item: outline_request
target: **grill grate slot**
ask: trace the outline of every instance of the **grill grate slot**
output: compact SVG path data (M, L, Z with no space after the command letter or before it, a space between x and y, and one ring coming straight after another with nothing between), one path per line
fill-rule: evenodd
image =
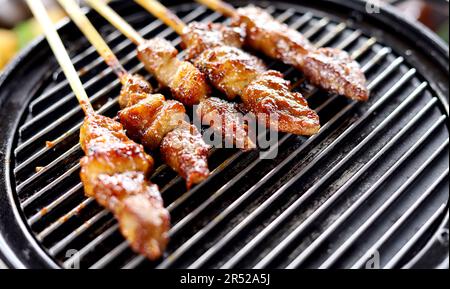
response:
M360 62L369 80L372 98L365 104L350 101L336 95L327 95L305 82L301 74L291 67L265 59L271 68L280 70L308 100L323 120L321 132L310 138L281 134L272 150L278 150L278 156L271 162L259 158L257 154L230 150L214 150L210 157L212 176L205 182L186 192L182 180L165 165L160 165L151 178L159 185L167 207L172 215L171 241L165 259L152 263L132 252L119 232L117 223L111 214L83 195L83 189L78 177L81 149L78 143L78 135L83 116L60 69L55 69L50 85L30 101L26 118L19 130L19 143L14 151L17 162L14 168L17 194L27 222L35 236L47 252L63 268L72 268L79 260L82 267L95 268L115 267L132 268L143 266L160 268L183 267L193 268L274 267L362 267L373 250L388 251L390 244L400 236L399 230L415 225L419 229L384 258L383 267L402 267L408 260L412 251L444 212L441 183L448 179L448 164L441 170L441 156L448 153L448 118L439 110L438 101L425 78L390 48L351 25L328 16L272 4L263 7L279 20L300 31L318 46L331 46L346 50ZM99 113L113 116L118 109L117 96L121 85L93 48L84 41L74 46L72 58ZM376 231L378 238L354 255L348 254L348 249L361 245L361 240L376 233L370 230L392 208L399 204L414 183L424 176L433 164L440 172L427 178L427 189L414 193L409 206L391 220L394 225L387 229ZM134 45L109 25L103 24L100 30L128 70L149 76L137 60ZM124 16L146 38L158 36L166 38L179 48L181 39L159 21L140 10ZM177 13L184 21L230 21L202 7L185 5L178 8ZM415 171L405 170L408 163L418 160L424 147L432 142L436 149L433 155L425 155ZM420 224L411 218L419 209L434 203L436 211L427 215ZM347 227L364 209L374 211L354 226ZM396 186L392 175L407 175L404 182ZM385 202L370 206L368 201L386 196ZM374 170L379 177L371 182L368 175ZM66 257L66 251L77 250L77 255ZM45 146L45 141L52 140L51 146ZM345 232L339 239L331 238ZM382 185L387 192L380 192Z

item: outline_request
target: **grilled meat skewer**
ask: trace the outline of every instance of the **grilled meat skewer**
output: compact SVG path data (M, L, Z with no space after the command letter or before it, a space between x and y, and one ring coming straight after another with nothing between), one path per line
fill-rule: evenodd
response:
M109 118L97 114L87 115L81 128L80 137L81 146L86 155L81 161L81 171L80 176L84 186L86 195L95 198L99 204L111 211L119 222L120 230L135 251L144 255L148 258L153 260L159 258L163 252L168 242L168 231L170 227L170 217L168 212L163 206L163 202L157 186L147 181L146 177L152 169L154 161L144 150L142 146L135 143L127 137L121 124Z
M208 147L202 140L201 136L197 129L184 121L186 112L183 104L175 100L166 100L162 94L152 94L153 88L144 78L138 75L132 75L127 72L79 7L73 0L58 0L97 50L116 73L123 84L119 98L119 103L122 109L118 114L119 119L130 137L141 142L146 147L152 150L159 148L164 140L164 149L160 149L163 160L169 160L168 165L186 179L187 188L200 182L208 177L209 171L207 163ZM175 129L182 130L183 142L192 144L189 146L180 147L177 140L166 136Z
M154 38L150 40L145 40L123 19L108 6L104 3L100 1L88 0L89 4L138 46L137 51L138 57L145 67L158 81L162 86L170 88L173 97L185 104L190 106L196 104L203 106L208 105L211 89L207 83L205 75L201 72L191 63L187 61L182 61L177 58L178 52L176 48L169 42L161 38ZM219 116L223 120L227 120L232 121L233 126L237 129L226 134L222 133L226 130L223 126L223 122L208 122L203 124L207 124L212 128L227 141L235 144L243 139L245 146L237 146L245 151L257 147L249 137L248 125L241 121L240 112L234 105L229 104L227 110L217 109L214 113L215 116ZM199 118L207 121L209 118L202 115L198 115ZM210 111L216 108L210 107ZM202 110L196 110L198 114Z
M305 77L313 84L329 92L339 94L358 101L367 101L369 94L366 84L366 79L358 63L352 59L346 52L338 49L330 48L317 48L304 36L299 32L276 20L268 13L262 9L252 5L246 7L235 9L230 5L219 0L196 0L199 2L227 16L232 17L232 26L244 28L245 34L245 45L262 52L266 55L274 59L280 60L285 63L293 66L304 73Z
M189 56L194 65L207 75L211 83L218 89L222 91L232 100L239 95L246 108L260 119L264 119L271 128L279 131L303 135L311 135L317 133L320 128L318 115L308 107L307 102L300 93L294 93L289 90L290 85L279 72L267 69L261 60L241 50L239 46L242 41L241 33L236 29L229 29L219 24L211 24L193 23L187 26L175 15L157 1L151 0L135 0L141 5L182 35L183 44L189 49Z
M98 115L94 110L72 63L42 3L35 0L26 0L36 18L41 25L49 43L77 98L86 116L80 131L80 144L86 155L80 160L81 172L80 177L84 187L86 195L95 198L99 204L111 211L119 223L120 230L135 251L151 259L156 259L160 257L168 242L169 218L168 211L163 207L163 203L157 186L149 182L146 177L152 169L154 161L144 150L142 146L135 143L127 137L121 124L108 117Z

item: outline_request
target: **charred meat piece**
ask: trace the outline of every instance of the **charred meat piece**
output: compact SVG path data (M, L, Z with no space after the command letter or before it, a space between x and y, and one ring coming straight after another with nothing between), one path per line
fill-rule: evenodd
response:
M236 103L229 102L215 97L211 97L201 102L197 109L197 115L202 123L210 126L228 142L245 151L255 148L256 146L250 137L249 127L243 118L243 116L238 109Z
M129 106L133 105L146 98L148 94L152 92L153 89L149 82L145 80L142 76L135 74L128 74L126 82L122 87L119 98L119 104L122 109Z
M367 101L369 97L369 93L366 87L366 79L358 63L357 63L351 59L347 52L332 48L320 48L315 51L310 53L303 57L301 61L302 70L306 78L313 84L327 91L348 97L349 98L360 101Z
M187 105L192 105L197 104L210 93L209 86L207 85L205 76L189 62L179 60L177 57L178 52L176 48L171 45L168 41L160 38L154 38L139 46L138 51L138 56L140 60L145 66L148 71L153 74L161 85L165 87L169 87L174 98Z
M153 159L145 153L143 147L130 140L126 135L122 125L110 118L99 115L92 115L86 117L80 132L80 140L81 146L86 154L85 159L87 163L83 170L88 173L84 176L94 179L101 173L111 174L132 171L141 171L145 173L149 172L153 166ZM94 193L88 182L85 188L88 195L93 195Z
M115 216L119 221L120 230L129 242L133 250L142 254L151 260L159 258L163 253L168 242L168 232L170 225L170 217L168 212L163 206L163 202L157 186L146 181L143 172L128 172L111 175L100 174L95 184L96 198L99 203L112 211Z
M318 132L320 128L319 118L316 112L308 107L308 103L300 93L290 91L289 86L289 82L283 79L283 75L279 72L271 70L263 73L254 81L246 87L241 97L246 108L255 115L259 121L264 121L266 125L276 130L301 135L312 135Z
M133 139L140 140L144 146L153 149L158 148L163 138L170 132L178 126L185 117L185 108L180 102L172 100L165 100L164 96L159 94L148 94L146 98L133 105L121 110L118 115L121 122L129 134Z
M257 50L261 51L270 57L281 60L288 64L295 65L296 54L306 54L316 48L309 42L309 40L300 33L290 28L286 25L277 21L267 12L257 7L251 5L237 10L237 15L232 22L232 26L240 27L246 31L245 44Z
M222 46L242 47L244 39L243 29L235 28L218 23L207 23L191 22L185 29L182 36L183 45L187 50L187 59L191 61L195 59L204 51L211 48Z
M251 5L247 7L238 9L237 14L233 21L233 25L243 28L246 32L246 44L254 49L262 52L268 56L282 61L287 64L292 65L304 73L307 79L317 86L329 92L341 94L349 98L361 101L367 100L369 95L364 75L358 63L350 58L346 52L337 49L327 48L321 48L317 49L299 32L276 20L264 10Z
M203 51L196 60L195 64L201 71L207 75L210 81L216 88L225 93L229 99L233 99L238 96L242 95L244 89L249 84L260 74L266 70L266 67L262 61L255 57L237 48L228 46L219 46Z
M171 133L175 130L178 132L186 130L186 122L184 121L186 112L184 105L178 101L174 100L166 100L164 96L160 94L151 94L150 84L145 85L145 80L137 76L130 76L127 82L122 89L121 98L126 105L126 107L118 113L119 119L127 131L128 135L132 138L139 141L146 147L152 150L159 148L163 159L186 180L188 187L199 182L207 177L209 173L207 162L207 153L204 153L204 147L207 147L197 130L192 129L190 133L178 134ZM186 144L192 144L183 148L171 147L180 143ZM192 64L185 62L188 64L200 74L202 74ZM181 140L173 139L176 134Z
M150 156L145 153L143 147L133 142L127 137L121 124L109 118L94 114L87 116L81 128L80 137L81 146L86 155L81 161L81 171L80 176L85 189L86 195L94 198L102 205L111 211L117 219L122 233L135 251L153 259L160 257L168 242L167 233L169 229L169 215L163 204L157 187L145 180L145 176L152 170L154 161Z
M182 124L177 127L166 135L162 141L160 148L161 155L164 161L181 176L186 180L188 189L194 184L198 184L208 177L209 173L207 161L209 148L205 143L196 127L186 122L182 122Z

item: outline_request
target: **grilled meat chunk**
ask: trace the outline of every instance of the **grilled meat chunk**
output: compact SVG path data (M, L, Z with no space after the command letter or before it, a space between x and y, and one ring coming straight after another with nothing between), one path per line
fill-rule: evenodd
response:
M157 186L146 181L143 172L128 172L111 175L103 174L99 175L95 188L97 201L102 205L111 210L118 220L121 233L126 237L134 251L142 254L151 260L155 260L163 254L168 242L168 231L170 227L170 217L168 212L163 206L163 202Z
M225 93L229 99L233 99L238 96L242 95L244 88L250 83L260 74L266 70L266 67L262 61L255 57L237 48L228 46L218 46L207 50L206 50L199 55L195 62L195 64L201 71L207 75L210 81L216 88Z
M256 146L250 137L249 128L242 115L239 111L236 103L229 102L215 97L211 97L201 102L197 108L197 115L203 124L211 126L216 132L222 136L227 143L233 144L238 148L240 148L245 151L255 148Z
M205 76L189 62L179 60L177 57L178 53L177 49L171 45L168 41L160 38L155 38L140 45L138 49L138 56L140 60L145 66L148 71L153 74L161 85L165 87L169 87L174 98L187 105L192 105L197 104L211 92L207 84Z
M270 57L283 61L284 63L292 65L304 73L306 78L315 85L329 92L340 94L352 99L363 101L367 100L369 95L364 75L358 63L350 58L346 52L337 49L325 48L316 49L301 33L276 20L269 14L265 11L257 7L251 5L247 7L238 9L232 25L242 27L246 32L245 44L253 48L260 51Z
M194 184L198 184L208 177L209 171L207 161L209 146L206 145L196 127L184 121L180 125L166 135L162 141L160 148L161 155L164 161L181 176L186 180L188 189Z
M237 16L232 21L232 26L240 27L245 30L245 45L249 46L264 53L268 56L273 58L282 60L289 64L294 65L296 64L295 58L297 54L306 54L316 48L309 42L309 40L300 33L290 28L286 25L277 21L267 12L257 7L251 5L244 8L237 9Z
M261 74L256 80L246 87L241 97L246 108L251 112L256 115L259 121L263 121L274 130L301 135L312 135L318 132L320 128L319 118L316 112L308 107L308 103L300 93L290 91L289 86L289 82L283 79L283 75L279 72L271 70Z
M348 53L339 49L329 48L320 48L306 55L299 61L301 64L301 69L308 80L313 84L329 92L345 96L351 99L362 101L367 101L369 97L369 93L366 84L366 79L358 63L352 60Z
M126 129L129 136L134 139L139 141L146 147L153 150L159 147L163 159L186 180L188 187L199 182L207 177L209 173L207 162L207 153L204 153L204 148L207 147L197 130L191 129L190 133L186 132L186 123L184 120L186 111L184 105L178 101L172 100L166 100L164 96L160 94L151 94L150 84L144 85L146 81L138 76L130 76L121 93L121 98L126 106L118 115L120 121ZM175 146L180 143L188 146L179 148ZM200 74L202 74L190 63L188 64ZM175 130L184 134L171 133Z
M150 156L145 153L143 147L133 142L127 137L121 124L109 118L94 114L87 116L81 128L80 137L81 146L86 155L81 161L81 171L80 176L85 189L86 195L94 198L102 205L111 211L117 219L122 233L135 251L153 259L160 257L168 242L167 233L169 229L169 214L163 206L162 201L156 186L146 181L145 176L152 170L154 161Z
M153 89L149 82L145 80L142 76L135 74L129 74L124 85L122 87L119 98L119 104L122 109L126 107L131 106L146 98L148 94L152 92Z
M83 167L85 173L83 176L95 180L100 173L111 174L132 171L141 171L145 173L149 172L152 168L154 162L152 158L144 152L143 147L130 140L126 135L124 130L121 124L107 117L99 115L91 115L86 117L80 132L80 140L81 146L86 155L82 163L86 163ZM89 186L92 181L85 182L85 191L90 196L94 195L93 188Z
M160 94L148 94L146 98L133 105L121 110L118 115L121 122L129 134L133 139L140 140L144 146L153 149L158 148L163 138L171 131L176 128L185 117L185 108L180 102L172 100L165 100L164 96Z
M222 46L242 47L244 39L243 30L237 27L233 28L219 23L207 23L191 22L186 28L182 35L183 47L187 49L187 59L191 61L195 59L204 51L211 48Z

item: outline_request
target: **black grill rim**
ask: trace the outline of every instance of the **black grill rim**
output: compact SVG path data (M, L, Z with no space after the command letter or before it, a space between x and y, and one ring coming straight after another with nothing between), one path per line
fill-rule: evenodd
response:
M45 253L26 227L25 223L18 209L18 203L11 185L9 162L12 158L11 154L15 139L15 133L21 118L15 118L11 115L5 115L3 121L0 122L0 130L3 134L0 140L0 160L2 164L0 168L0 218L2 222L0 226L0 257L9 267L18 268L28 268L43 267L60 268L57 264ZM375 15L365 13L365 3L357 0L348 1L330 0L303 1L301 5L307 7L328 7L328 9L352 10L360 14L383 27L395 28L395 32L407 39L409 43L414 44L422 51L432 55L431 59L441 71L446 71L445 79L448 79L449 67L448 68L449 50L447 45L426 27L418 23L405 19L394 9L388 6L381 7L380 13ZM0 87L9 87L14 80L14 75L20 72L25 64L37 57L31 53L48 49L44 37L39 37L23 51L19 55L6 69L0 77ZM439 255L432 254L442 248L442 243L437 240L439 229L417 256L420 260L412 260L411 268L419 264L426 258L430 256L436 258L433 266L439 266L444 260L438 260ZM433 82L429 82L430 86L440 101L442 110L449 116L448 99L448 88L438 87ZM66 19L59 24L59 32L62 34L75 27L70 25L70 21ZM0 110L6 109L7 90L3 89L0 93ZM441 228L448 227L448 202L447 204L446 213L443 217ZM22 115L27 106L22 106L18 115ZM414 62L404 55L413 67L417 67ZM169 5L173 4L179 1L162 1ZM112 3L113 8L117 8L120 3ZM287 1L297 5L295 0ZM290 6L283 3L286 8Z

